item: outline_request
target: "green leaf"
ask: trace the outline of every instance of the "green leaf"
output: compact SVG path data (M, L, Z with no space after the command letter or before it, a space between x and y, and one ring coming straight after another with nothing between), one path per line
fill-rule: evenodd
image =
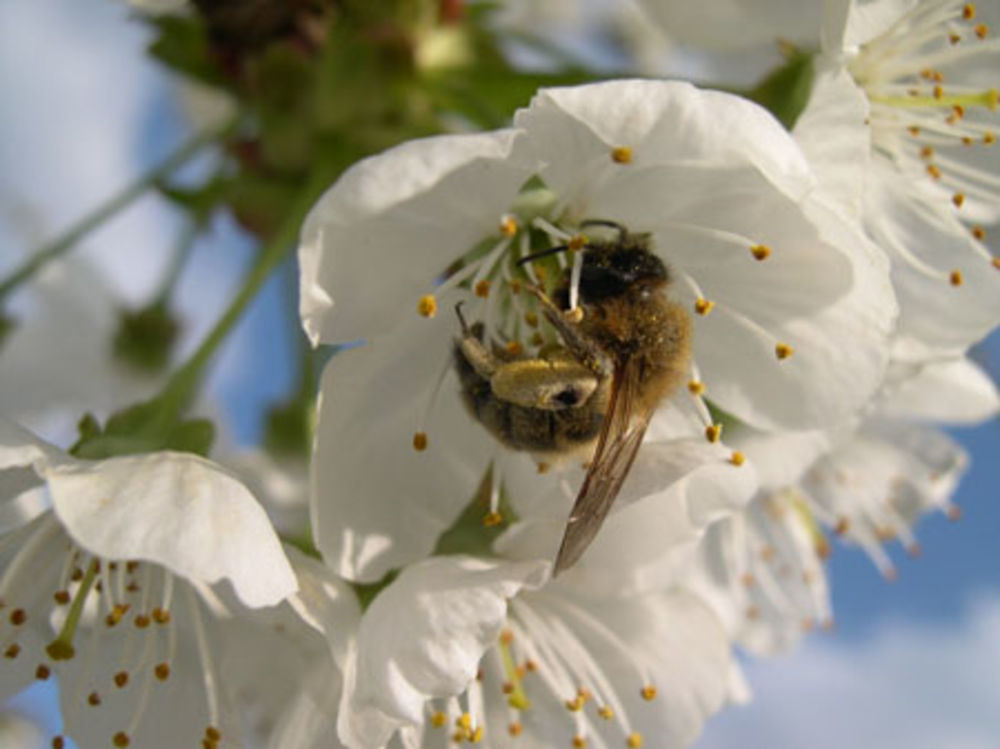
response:
M785 65L772 72L747 94L747 97L768 109L787 129L791 130L807 103L811 92L814 75L813 58L811 54L799 51L792 51Z
M211 56L210 44L206 29L197 16L181 16L168 14L151 18L147 21L156 29L157 35L149 47L149 54L153 57L180 74L199 80L210 85L223 85L224 81Z

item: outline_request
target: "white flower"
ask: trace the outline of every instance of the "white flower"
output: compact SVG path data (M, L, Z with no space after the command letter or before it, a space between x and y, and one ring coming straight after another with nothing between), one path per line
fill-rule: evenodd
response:
M665 405L689 428L672 431L671 439L700 440L708 418L700 394L745 421L769 427L830 424L860 407L880 380L887 358L885 342L896 310L883 267L863 250L864 242L847 224L808 198L815 181L787 133L763 110L739 98L669 82L623 81L543 92L515 118L516 130L470 136L448 136L409 143L355 165L318 203L304 226L301 248L303 321L314 342L338 343L364 336L367 345L335 356L324 374L313 481L316 542L335 570L352 579L375 580L392 568L426 556L467 502L492 458L505 483L535 471L529 460L505 453L462 409L451 364L453 341L460 328L451 308L464 299L467 318L484 322L488 336L528 350L550 333L525 285L538 281L539 269L515 263L530 253L577 241L586 219L614 220L632 232L647 232L675 278L671 293L694 317L692 386ZM549 256L541 268L551 276L569 273L568 259ZM671 474L657 487L656 476L629 479L655 494L678 478ZM535 479L541 495L557 478Z
M294 652L279 649L275 643L298 638L291 610L269 609L265 619L252 619L249 612L289 600L300 585L261 507L241 483L217 465L191 454L165 453L119 457L96 462L73 459L7 421L0 421L0 496L6 515L0 546L4 570L0 582L4 663L0 683L4 695L15 693L34 680L59 676L64 730L82 746L218 746L267 729L288 692L272 692L249 674L265 672L274 684L288 686L314 657L296 661ZM295 567L310 580L293 603L316 628L324 628L322 605L306 594L324 583L310 581L320 573L301 561ZM232 713L232 703L257 706L242 724ZM327 652L323 639L313 632L312 651ZM50 509L24 499L42 495ZM27 508L17 522L13 508Z
M959 355L1000 321L1000 259L993 258L983 243L987 224L1000 218L1000 186L994 170L982 163L997 133L997 90L976 82L976 68L994 73L1000 57L996 40L986 39L987 28L975 20L975 5L954 0L881 0L866 4L845 0L829 0L822 58L811 99L794 131L829 192L863 221L868 233L892 259L893 283L902 306L895 357L913 361Z
M381 747L398 730L402 746L411 747L481 741L488 746L625 746L684 747L698 734L705 718L721 706L729 694L729 648L725 632L710 610L694 596L679 589L630 597L589 595L559 581L541 586L546 563L486 560L469 557L446 557L426 560L408 568L377 597L362 619L355 649L349 655L339 721L341 739L350 747ZM627 575L624 564L615 568Z

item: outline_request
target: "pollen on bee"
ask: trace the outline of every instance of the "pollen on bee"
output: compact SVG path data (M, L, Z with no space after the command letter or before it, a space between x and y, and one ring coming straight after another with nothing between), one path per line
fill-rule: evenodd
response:
M705 438L711 443L715 443L719 441L722 431L722 424L711 424L705 428Z
M632 162L634 154L631 148L626 146L620 146L613 149L611 153L611 157L614 162L620 164L628 164Z
M426 450L428 443L428 438L426 432L418 431L413 435L412 444L413 448L418 452Z
M705 391L705 385L701 382L697 380L690 380L687 386L689 391L693 395L697 396L702 395Z
M958 208L962 207L966 199L964 193L955 193L952 197L952 201L954 205Z
M501 525L503 521L502 515L498 512L493 511L486 514L483 518L483 523L484 527L493 527Z
M780 360L788 359L794 352L794 348L786 343L780 342L775 345L775 351L776 357Z
M477 297L484 298L489 295L490 287L490 281L484 279L477 282L474 288L474 292Z
M709 300L703 298L699 298L695 301L694 308L695 312L699 315L704 316L708 315L714 307L715 303Z
M512 237L517 233L518 225L516 218L511 215L507 215L502 218L500 225L500 233L505 237Z
M646 685L641 689L640 694L643 699L647 701L651 701L656 698L658 692L655 686L651 685Z
M772 252L771 248L766 245L759 244L751 246L750 251L754 258L759 261L762 261L768 258Z
M745 462L745 456L742 452L737 450L732 453L729 460L730 463L735 466L742 466Z
M629 734L626 740L626 746L630 749L640 749L643 745L643 738L641 734L637 732L634 732Z
M957 287L962 285L964 283L964 279L963 275L960 270L953 270L949 275L949 283L953 286Z
M437 309L437 305L436 298L432 295L428 294L421 297L418 302L417 309L418 314L426 318L432 318L436 315Z

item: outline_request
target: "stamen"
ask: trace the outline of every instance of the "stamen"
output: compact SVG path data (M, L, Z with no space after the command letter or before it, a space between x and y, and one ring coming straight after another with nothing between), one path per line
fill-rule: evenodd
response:
M437 303L434 295L428 294L421 297L417 306L417 311L420 316L427 318L434 318L437 312Z
M414 450L418 452L422 452L427 449L428 443L428 438L426 433L422 431L414 433L412 442Z
M204 683L208 705L209 721L211 725L219 725L218 701L216 691L216 681L210 652L204 627L198 607L198 601L192 588L187 588L187 597L196 638L196 643L201 660Z
M620 146L613 149L611 153L612 162L613 161L618 164L627 164L631 163L634 157L632 149L626 146Z
M730 463L738 467L744 464L746 459L744 454L737 450L732 453L729 460Z
M703 298L698 298L694 304L694 309L697 314L703 316L707 316L715 306L716 303Z
M962 285L964 281L963 273L959 270L953 270L949 275L949 281L952 286L957 287Z
M702 395L705 391L705 385L701 382L697 380L691 380L688 384L688 388L689 392L693 395L698 396Z
M721 437L722 429L722 424L711 424L705 428L705 438L711 443L717 443Z
M780 342L775 345L775 351L776 357L780 360L788 359L794 352L794 348L786 343Z
M763 261L769 257L772 251L768 246L761 244L751 246L750 250L754 258L759 261Z
M508 214L501 218L500 229L501 235L508 238L512 237L517 233L518 227L518 223L516 217L510 214Z

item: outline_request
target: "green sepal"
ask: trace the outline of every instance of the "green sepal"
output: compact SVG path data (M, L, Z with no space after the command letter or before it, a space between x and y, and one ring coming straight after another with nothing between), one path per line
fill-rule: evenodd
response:
M148 50L150 55L175 71L210 85L224 85L224 80L212 57L210 42L205 26L197 16L183 16L167 14L149 18L148 22L156 29L156 36L149 46Z
M218 177L192 188L173 186L161 180L156 186L159 193L186 212L191 219L199 225L203 225L224 199L229 185L229 179Z
M815 71L812 54L798 50L788 50L786 63L766 76L754 89L747 93L747 98L767 108L788 130L792 129L808 102L812 88Z
M194 453L203 456L208 455L215 437L214 423L206 419L193 419L178 421L171 417L172 410L168 404L158 398L153 400L131 406L111 415L102 428L92 415L86 414L78 424L79 438L69 451L74 457L97 460L124 455L130 455L165 450Z
M358 599L362 612L366 611L371 604L379 594L393 582L399 575L400 570L390 570L383 578L373 583L350 583Z
M161 301L136 310L124 309L119 312L118 328L113 339L113 352L118 359L140 371L151 373L162 371L169 361L175 343L180 330L180 324Z

